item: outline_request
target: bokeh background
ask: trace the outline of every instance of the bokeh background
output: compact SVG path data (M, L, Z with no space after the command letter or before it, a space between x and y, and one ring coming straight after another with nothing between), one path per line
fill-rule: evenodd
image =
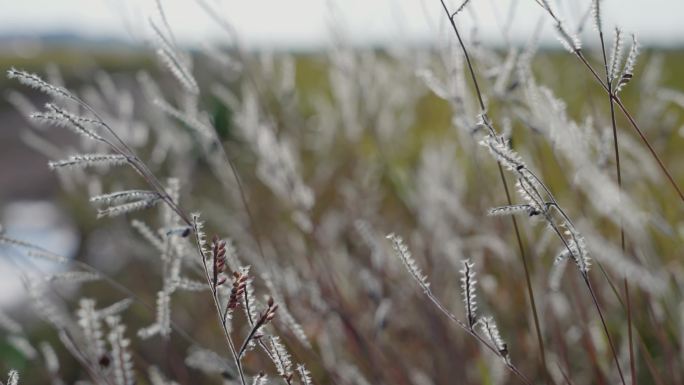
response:
M413 85L420 66L440 56L439 51L453 48L453 36L438 0L368 0L212 1L173 0L161 2L177 43L194 57L199 82L210 87L212 80L204 52L212 46L230 50L238 44L259 63L290 61L295 68L294 87L301 101L301 123L318 117L314 100L322 94L330 94L330 62L324 58L338 47L389 61L411 58L405 69L393 69L390 81L400 81L403 73ZM116 222L99 227L82 185L67 182L47 168L48 155L61 147L78 147L78 142L67 130L51 129L37 133L24 115L30 105L41 106L47 99L3 77L0 81L0 219L5 233L63 255L83 260L116 277L152 304L156 288L144 271L150 268L142 242ZM135 80L140 70L150 73L162 86L172 83L154 56L155 42L148 20L158 16L154 0L28 0L20 1L0 0L0 73L14 67L38 73L78 90L105 89L110 81L118 90L128 90L137 104L145 100ZM605 102L601 92L575 58L563 51L547 17L533 0L474 0L458 19L468 42L495 52L489 60L504 59L512 47L522 50L533 40L541 47L533 63L537 77L565 100L570 115L581 121L592 104ZM684 182L684 121L680 111L684 86L684 2L677 0L607 0L602 3L606 30L617 24L627 33L636 33L643 51L639 69L654 68L658 84L673 92L661 96L670 103L660 121L643 123L678 181ZM426 159L420 155L424 145L439 139L450 127L452 114L447 103L433 95L421 94L410 108L416 113L400 146L389 140L384 154L368 140L345 144L336 154L340 174L362 185L352 163L387 161L389 170L379 178L380 211L388 222L397 221L399 229L410 229L418 220L400 203L410 192L412 173ZM650 185L634 192L654 214L654 249L663 266L681 268L682 211L675 196L651 164L644 165ZM420 333L401 323L376 349L400 340L400 347L383 355L366 346L356 347L383 365L390 365L394 356L405 354L427 376L409 376L415 384L454 383L448 350L405 341ZM0 259L0 311L24 322L29 337L58 344L49 327L33 318L16 264ZM575 203L571 177L557 170L552 149L537 143L535 162L548 182L580 214L586 197ZM579 31L589 51L598 47L586 2L564 0L555 2L570 29ZM212 98L202 101L244 171L253 168L253 158L240 152L229 110ZM185 314L181 305L177 321L209 345L218 346L210 307ZM28 384L47 380L11 342L0 342L0 370L14 367L25 373ZM316 184L318 223L324 227L325 207L336 207L338 196L319 183L325 179L314 173L315 154L301 156L302 168ZM344 280L338 276L346 303L339 304L352 317L377 313L383 302L372 298L351 299L355 290L344 287ZM252 170L244 172L255 206L272 198ZM462 200L487 210L481 196L468 188L479 177L470 171L461 190ZM257 207L256 219L265 234L278 228L269 224L283 216ZM503 323L524 329L528 339L520 338L522 346L532 346L529 319L524 313ZM170 357L164 365L184 383L193 383L192 372L175 368L183 357ZM96 284L88 292L104 302L115 301L120 295ZM70 384L82 375L77 366L64 355L63 374ZM193 177L194 190L202 192L212 189L211 175L199 173ZM374 384L398 377L378 375L370 362L358 366ZM220 11L220 18L228 22L235 33L229 34L202 8L207 4ZM313 316L304 320L305 331L315 334L329 322ZM352 336L377 342L365 318ZM643 106L639 86L625 91L625 103ZM669 353L682 360L680 342L670 351L653 350L655 366ZM136 307L133 325L144 325L149 314ZM159 346L142 351L143 360L159 355L164 350ZM525 307L523 289L505 299ZM114 239L132 243L132 250L118 253ZM429 355L444 355L433 363L419 353L413 360L413 347ZM677 340L669 331L644 342L648 346L661 338ZM432 338L439 341L442 332L459 334L440 324ZM326 383L323 364L312 369ZM123 184L133 176L117 176L112 185ZM67 300L78 293L73 287L61 293ZM548 260L536 271L542 276L550 264ZM603 235L614 238L616 229L608 227ZM47 271L56 267L41 263L35 268ZM452 353L465 361L469 351ZM15 257L9 248L0 249L9 258ZM449 335L448 340L461 345L463 340ZM198 208L212 210L215 206L197 203ZM674 366L662 365L675 373L682 363ZM522 135L515 138L523 142L532 136ZM240 80L228 80L238 90ZM494 278L505 273L494 268ZM191 303L190 297L181 299L180 304ZM401 370L385 367L387 373ZM606 112L603 104L596 113ZM539 283L540 294L547 289Z

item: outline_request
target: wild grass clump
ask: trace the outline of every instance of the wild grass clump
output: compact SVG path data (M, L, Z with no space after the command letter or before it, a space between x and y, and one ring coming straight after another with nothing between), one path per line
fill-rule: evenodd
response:
M305 57L248 52L212 3L199 2L235 44L227 51L212 47L190 55L176 42L161 6L150 22L162 73L135 73L133 85L123 86L106 72L97 73L93 85L72 91L53 73L51 79L13 68L6 75L35 91L26 98L13 91L8 99L27 117L26 143L43 155L78 208L87 207L89 220L79 223L84 243L74 259L0 231L0 249L21 273L33 315L24 323L0 312L0 325L25 383L88 383L113 385L203 383L260 384L405 384L462 383L485 384L682 383L684 270L679 259L683 242L681 170L683 140L675 131L683 122L676 89L665 89L652 74L662 73L662 63L652 55L638 64L639 43L615 25L611 51L606 50L601 1L587 1L587 16L574 28L545 0L535 2L570 54L538 53L535 35L526 46L491 50L461 32L470 2L436 2L451 30L435 51L395 50L378 52L334 44L327 53ZM569 77L591 91L578 106L564 102L558 78ZM49 142L48 131L66 129L74 134L67 144ZM305 91L306 67L326 75L324 81ZM556 72L553 60L574 60L571 73ZM9 385L19 382L18 372L7 366ZM592 33L578 34L586 22L595 24ZM36 92L46 105L35 109Z

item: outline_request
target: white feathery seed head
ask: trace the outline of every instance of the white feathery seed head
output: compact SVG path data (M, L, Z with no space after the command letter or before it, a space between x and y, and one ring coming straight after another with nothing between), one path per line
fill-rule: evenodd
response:
M623 51L623 47L622 32L617 26L614 31L614 37L609 64L609 77L611 81L616 79L618 76L620 66L622 62Z
M619 79L615 92L618 93L629 83L634 75L634 71L639 53L639 45L635 35L632 35L632 44Z
M582 275L585 276L588 272L591 265L591 259L583 236L570 224L565 223L560 226L565 229L564 234L567 237L566 242L568 246L555 260L559 261L570 256Z
M568 32L564 26L560 22L555 25L558 39L567 51L573 54L576 52L581 50L581 42L579 38L576 34L572 34Z
M270 337L270 348L271 356L274 362L274 364L279 375L283 377L287 377L291 375L292 371L292 364L290 355L286 348L282 344L279 337L275 336Z
M47 112L43 113L33 113L30 118L41 121L60 127L68 128L77 134L96 141L104 141L104 138L91 129L85 126L88 124L100 123L98 121L77 116L63 109L52 103L48 103L46 106Z
M196 212L191 214L191 218L193 230L194 230L197 243L200 252L205 259L209 254L209 250L207 247L206 234L203 229L204 229L204 222L200 220L200 212Z
M476 282L475 277L474 264L468 259L462 261L463 267L460 271L461 277L460 279L461 283L462 294L466 312L468 322L468 326L472 329L477 320L477 313L476 315L477 308L475 284Z
M117 154L80 154L78 155L74 155L65 160L53 161L48 162L48 166L52 169L75 167L81 168L97 166L117 166L126 164L129 162L127 157Z
M57 283L62 283L75 284L80 283L91 282L96 281L101 279L101 275L97 273L88 271L67 271L65 272L61 272L48 275L44 278L46 282Z
M393 233L390 233L385 237L390 240L396 256L401 260L412 276L426 293L430 291L429 287L429 283L426 275L424 275L413 258L410 251L401 237Z
M108 336L108 340L111 348L112 368L116 385L134 385L136 380L133 370L132 356L129 350L130 342L124 335L126 327L121 322L119 316L110 316L105 319L110 330Z
M95 301L87 298L82 298L79 302L80 307L77 312L78 324L83 334L86 343L91 354L96 357L100 357L106 352L105 343L103 339L104 334L102 333L101 319L98 315L95 306Z
M256 376L255 376L252 382L252 385L266 385L267 383L267 377L264 373L260 373Z
M121 191L98 195L90 198L90 203L105 204L110 204L133 201L155 199L159 198L159 193L154 191L142 190L127 190L125 191Z
M150 208L161 201L159 197L155 196L156 197L131 202L109 207L103 209L99 209L97 216L98 218L107 217L114 217L132 212Z
M98 317L105 319L108 317L120 314L128 308L134 301L130 298L125 298L97 311Z
M7 77L10 79L16 79L22 84L38 90L56 98L72 99L73 97L67 90L53 85L47 82L35 74L13 68L12 68L7 71Z
M510 171L518 172L526 167L526 166L520 155L512 149L508 143L508 141L501 137L495 137L488 135L481 140L480 144L487 148L494 158L500 162L503 167Z
M504 216L511 215L520 214L524 213L529 214L533 212L533 208L529 205L525 204L518 204L516 205L510 205L491 208L488 212L488 215L493 216Z
M597 31L601 31L602 29L601 11L600 8L600 0L592 0L591 9L591 13L593 21L593 26Z
M19 383L19 375L18 371L14 370L10 370L8 377L7 384L10 385L18 385Z
M310 372L309 372L303 364L298 364L296 368L300 378L303 385L313 385L313 381L312 381Z
M501 357L506 363L510 363L510 359L507 345L500 336L498 328L492 316L487 316L480 319L480 323L482 332L493 345L498 352Z

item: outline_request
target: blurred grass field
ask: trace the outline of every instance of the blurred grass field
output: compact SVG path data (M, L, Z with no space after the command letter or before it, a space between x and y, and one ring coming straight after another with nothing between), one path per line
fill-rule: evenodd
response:
M415 104L415 122L407 133L406 145L399 148L382 148L371 134L367 134L351 152L347 146L328 156L339 157L339 163L371 162L381 156L386 162L382 180L385 188L395 192L395 197L382 204L383 216L410 225L416 221L399 201L415 182L411 179L426 144L446 140L451 129L452 112L448 103L432 94L426 94ZM5 100L0 102L1 131L0 136L0 208L24 194L24 190L12 190L17 186L29 186L39 193L34 198L53 201L67 208L84 240L91 236L96 222L91 208L83 198L57 189L58 181L45 164L47 159L22 144L20 136L25 124ZM42 74L48 62L61 70L68 87L76 89L89 82L97 71L104 71L110 74L133 77L137 71L146 70L162 80L165 75L157 71L153 57L142 51L89 51L55 48L29 58L0 54L0 71L15 67ZM539 82L546 85L566 101L569 116L580 122L585 115L609 117L607 98L575 58L563 52L549 51L537 55L533 66ZM535 149L530 164L542 174L545 180L560 202L571 202L578 216L590 207L579 198L570 178L562 173L562 167L552 148L526 127L513 126L512 143L526 143ZM671 103L663 113L667 116L657 122L640 120L643 129L678 182L684 182L684 107ZM296 59L296 88L302 101L299 108L303 119L312 118L314 99L330 94L326 60L319 54L297 54ZM628 194L664 217L663 223L678 223L684 212L673 191L661 174L653 176L657 183L631 183L627 185ZM651 61L662 60L659 84L684 93L684 51L650 50L643 55L637 73ZM684 228L652 229L651 235L663 265L679 263L684 251ZM202 104L211 112L214 124L229 148L241 145L234 131L233 112L210 96L203 96ZM7 343L0 341L0 369L15 368L23 373L26 383L39 383L42 374L33 374L27 361ZM215 337L209 310L206 306L200 316L179 314L180 322L191 325L198 338L212 341ZM154 286L145 280L141 273L117 272L117 278L137 292L147 293L149 302L154 301ZM458 159L468 183L477 186L480 175L477 166L478 159ZM624 91L623 100L627 106L641 106L644 91L637 82ZM479 201L482 195L491 195L491 205L503 204L500 191L475 189L465 192L466 200ZM36 340L49 340L57 347L58 342L48 327L41 326L31 333ZM273 214L256 209L257 222L264 233L268 233ZM194 175L195 190L210 190L212 181L210 175ZM620 134L639 140L623 118L618 117ZM252 201L269 200L268 191L254 187ZM311 173L316 159L303 157L303 174ZM606 223L603 235L614 240L620 231ZM654 338L646 341L657 357L668 353L659 351L658 341ZM0 76L0 89L17 88L15 84ZM509 297L516 303L525 303L522 290ZM92 295L105 302L110 293L100 287L102 291ZM64 367L65 379L76 375L76 368ZM324 192L318 199L324 202L316 209L323 213L327 204ZM529 239L541 233L541 229L527 228ZM509 324L524 324L525 315L513 320ZM497 116L497 100L492 100L492 116ZM8 171L19 165L26 168L19 173ZM532 262L533 272L536 264L551 265L548 259L542 262ZM179 303L190 304L193 300L189 297L180 299ZM438 358L443 365L448 365L449 357ZM43 100L35 94L29 94L36 103ZM146 318L145 311L138 309L137 317ZM597 126L609 128L609 121L602 121ZM349 303L350 307L363 308L363 304ZM250 166L251 159L237 161ZM642 327L647 327L646 321L641 318ZM201 68L202 61L197 58L197 66ZM247 176L247 184L255 180ZM170 357L171 362L182 358Z

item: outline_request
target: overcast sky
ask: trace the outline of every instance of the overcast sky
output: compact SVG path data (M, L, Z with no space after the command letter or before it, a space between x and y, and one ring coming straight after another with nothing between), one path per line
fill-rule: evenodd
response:
M446 32L446 20L438 0L202 0L216 7L216 13L222 15L233 25L247 45L277 47L307 47L324 45L331 41L331 31L341 31L346 38L355 42L371 42L434 41ZM147 18L155 15L154 0L0 0L0 35L19 34L73 33L87 37L115 37L141 44L149 33ZM636 33L641 42L672 46L684 44L684 0L603 0L605 26L612 28L617 23L626 31ZM457 17L467 31L476 23L479 36L484 42L501 43L502 30L512 5L515 11L510 33L516 41L524 41L529 37L540 19L540 7L532 0L472 0L467 11ZM194 0L162 0L170 23L178 39L186 43L225 39L225 35ZM575 25L587 8L590 0L557 0L557 7L570 26ZM554 35L547 23L544 35L546 41L552 41ZM455 8L462 0L451 0L450 5Z

